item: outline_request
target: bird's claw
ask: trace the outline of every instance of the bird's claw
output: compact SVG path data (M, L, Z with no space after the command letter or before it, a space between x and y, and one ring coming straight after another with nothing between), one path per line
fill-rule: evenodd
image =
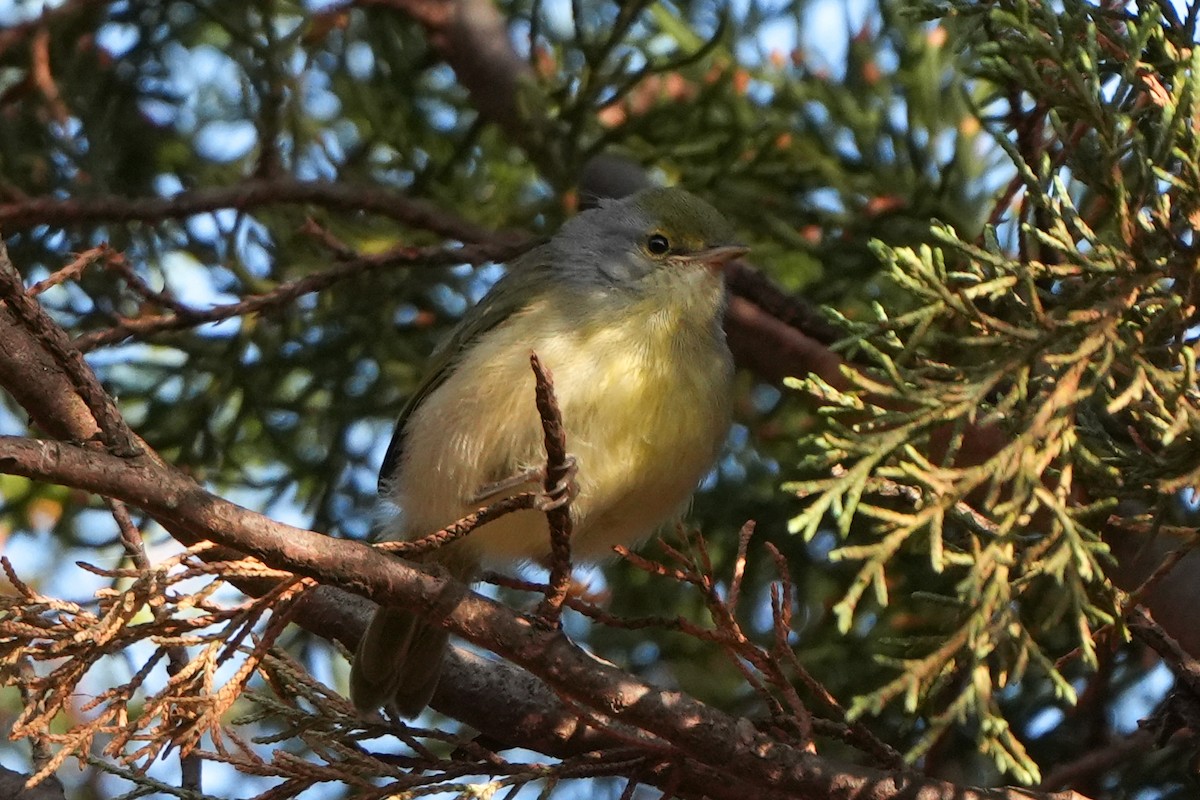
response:
M565 455L562 467L562 473L555 485L541 493L536 504L536 509L546 512L560 508L572 502L579 495L579 487L576 481L578 466L576 458L569 453Z
M534 506L537 510L545 512L560 508L574 500L580 491L575 479L578 471L577 459L573 455L566 454L562 467L562 474L552 487L539 491ZM479 486L469 500L475 504L489 501L504 493L529 483L544 482L546 478L546 467L530 467L497 481Z
M538 467L530 467L500 480L483 485L477 488L474 494L469 498L471 503L476 504L488 501L503 493L523 485L537 481L544 476L544 468Z

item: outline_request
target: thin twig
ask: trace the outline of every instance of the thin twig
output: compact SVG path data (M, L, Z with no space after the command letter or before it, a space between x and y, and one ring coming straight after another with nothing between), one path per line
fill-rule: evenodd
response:
M537 492L525 492L503 498L460 519L445 528L415 540L375 542L374 547L408 557L411 557L442 548L450 543L466 536L481 526L500 517L518 510L535 508L540 498Z
M50 63L50 32L47 27L41 26L36 30L31 43L31 70L34 81L45 100L51 114L59 126L66 126L71 114L54 79Z
M731 612L736 612L739 600L747 559L747 551L749 542L754 533L756 524L754 520L748 520L739 531L737 551L734 568L729 590L727 603Z
M1122 620L1132 629L1132 621L1136 615L1149 613L1141 606L1143 600L1178 564L1182 559L1196 549L1196 541L1187 546L1175 549L1165 554L1162 560L1147 578L1125 597L1122 604L1127 610ZM1108 623L1097 629L1092 638L1096 646L1112 639L1122 627L1117 623ZM1058 670L1080 656L1083 651L1083 646L1077 646L1054 661ZM1159 532L1179 538L1195 534L1194 529L1183 529L1170 526L1165 528L1160 527ZM1131 531L1140 530L1138 526L1126 523L1115 517L1110 517L1108 524L1114 528Z
M1158 653L1177 678L1193 696L1200 698L1200 660L1194 657L1184 650L1177 640L1169 634L1153 619L1148 610L1139 606L1129 615L1128 624L1131 633Z
M567 452L566 433L554 393L553 378L550 370L542 365L536 353L531 353L530 360L536 383L536 401L542 424L547 457L544 486L547 496L563 492L562 482L569 479L569 458ZM563 605L569 591L572 568L571 551L572 521L570 511L570 496L563 502L554 503L546 512L550 533L551 560L547 594L535 613L538 618L551 627L557 627Z
M67 265L57 270L47 278L35 284L26 291L30 297L35 297L50 288L70 280L76 280L87 267L101 260L108 258L113 252L107 243L103 243L80 253Z
M1148 729L1139 729L1108 744L1091 750L1075 760L1055 765L1037 786L1042 790L1051 790L1077 785L1086 778L1099 776L1127 759L1136 755L1143 755L1154 746L1154 737Z
M118 343L131 338L143 338L160 333L180 330L285 306L301 296L325 289L337 283L375 270L403 265L417 265L432 266L468 263L476 264L502 260L515 254L512 245L469 245L458 248L417 248L402 246L377 255L362 256L339 264L326 270L284 283L269 292L250 296L234 303L213 306L207 309L122 320L112 328L81 335L74 340L74 346L81 352L88 352L102 346Z
M356 258L359 254L355 250L335 236L329 229L316 221L313 217L309 216L298 230L298 233L312 238L333 253L334 257L340 261L346 261Z
M0 204L0 228L8 233L38 225L63 226L89 223L156 222L226 209L249 211L259 207L283 204L312 204L350 213L377 213L415 229L426 230L463 243L501 242L510 245L529 239L526 235L513 232L498 234L423 201L375 186L279 178L247 180L232 186L205 188L164 197L129 198L118 196L82 197L40 197Z
M136 273L123 254L113 252L106 260L106 268L118 274L126 283L132 291L145 301L168 309L178 314L192 314L197 313L194 309L181 302L168 290L159 291L154 289Z

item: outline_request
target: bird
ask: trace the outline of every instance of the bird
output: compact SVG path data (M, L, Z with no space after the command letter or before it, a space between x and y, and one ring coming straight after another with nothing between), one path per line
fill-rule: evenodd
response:
M734 369L722 326L726 299L723 265L747 253L727 219L708 202L678 187L651 187L620 199L605 199L566 222L550 239L513 260L504 276L462 318L431 357L427 372L401 411L380 470L380 502L394 511L379 528L379 540L411 540L441 529L498 498L544 489L545 441L535 402L531 352L552 372L573 472L570 503L572 557L593 562L612 555L614 545L636 545L685 512L692 493L717 460L730 426ZM376 610L351 664L350 693L353 704L365 714L382 708L407 718L417 717L430 703L448 644L448 631L402 607L384 606ZM482 570L549 561L550 535L544 511L525 509L501 517L425 556L467 583Z

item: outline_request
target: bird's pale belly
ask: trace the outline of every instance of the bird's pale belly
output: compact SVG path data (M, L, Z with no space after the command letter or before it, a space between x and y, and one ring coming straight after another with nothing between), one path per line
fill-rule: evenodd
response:
M515 327L493 331L413 414L406 429L404 464L392 498L405 512L389 538L413 538L437 530L479 507L471 498L481 486L545 463L542 429L534 401L534 384L528 358L533 350L552 371L570 453L576 458L578 494L572 502L574 554L583 560L607 557L615 544L634 544L677 515L717 456L728 427L731 366L722 342L708 335L671 340L626 327L617 330L602 327L529 341ZM459 556L484 565L545 558L548 549L548 530L543 513L522 510L481 527L456 546ZM655 351L660 346L676 348L670 355ZM512 490L538 489L541 483Z

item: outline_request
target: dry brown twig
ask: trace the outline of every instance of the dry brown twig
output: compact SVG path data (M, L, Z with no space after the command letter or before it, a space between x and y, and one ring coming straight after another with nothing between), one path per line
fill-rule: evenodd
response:
M110 499L105 502L118 526L121 540L129 557L137 568L144 571L150 569L151 565L140 529L135 524L126 506L119 501ZM180 752L181 779L181 788L200 793L202 786L201 761L195 753ZM168 664L167 669L169 677L173 678L186 670L188 663L188 652L183 646L174 645L166 649ZM165 599L161 595L149 599L150 606L157 611L161 610Z
M50 775L68 756L85 760L96 745L106 757L140 771L174 746L187 758L202 736L220 729L222 715L232 706L288 621L289 614L314 582L267 568L255 558L232 562L203 562L198 559L213 547L205 542L151 566L139 555L133 567L110 569L81 564L87 570L118 582L96 594L94 609L42 595L20 580L7 559L0 560L14 593L0 599L0 665L34 702L28 703L13 726L12 737L30 739L54 754L30 780L35 784ZM105 690L81 704L68 730L58 734L50 724L83 695L85 675L107 657L150 646L145 662L122 684ZM210 598L228 577L252 577L280 579L277 591L235 606L223 606ZM148 678L160 661L175 656L162 688L149 689ZM242 664L219 686L213 683L216 668L236 654ZM251 647L239 645L249 628L269 619ZM50 666L45 674L14 669L21 659ZM209 579L196 589L183 589L184 583L198 577ZM140 698L141 712L131 713L130 704Z
M778 580L770 585L774 638L769 649L755 643L742 629L736 615L741 581L746 569L748 548L754 527L749 521L742 529L727 596L723 597L702 537L695 535L685 538L686 551L662 544L675 567L620 549L622 557L640 570L674 581L689 584L703 593L714 627L705 629L685 619L624 620L612 617L579 601L570 606L607 625L623 628L651 626L680 631L690 636L717 644L770 711L771 724L794 733L802 743L811 748L813 731L818 728L875 757L880 763L896 769L904 769L902 756L859 723L849 723L845 709L801 664L789 639L793 635L791 613L794 596L785 559L769 542L765 544L775 566ZM817 717L800 698L791 680L794 675L830 717Z
M542 623L557 628L564 602L568 594L572 572L571 553L572 520L570 513L571 488L561 485L565 481L572 481L567 450L566 433L554 393L553 379L549 369L542 364L534 352L530 357L530 364L535 376L536 403L544 432L544 446L547 455L544 482L545 497L551 502L545 513L550 531L550 573L547 592L535 615Z
M66 282L78 280L81 274L90 266L96 263L107 260L115 252L105 243L81 252L67 265L57 270L47 278L31 286L27 291L29 297L36 297L48 289Z

